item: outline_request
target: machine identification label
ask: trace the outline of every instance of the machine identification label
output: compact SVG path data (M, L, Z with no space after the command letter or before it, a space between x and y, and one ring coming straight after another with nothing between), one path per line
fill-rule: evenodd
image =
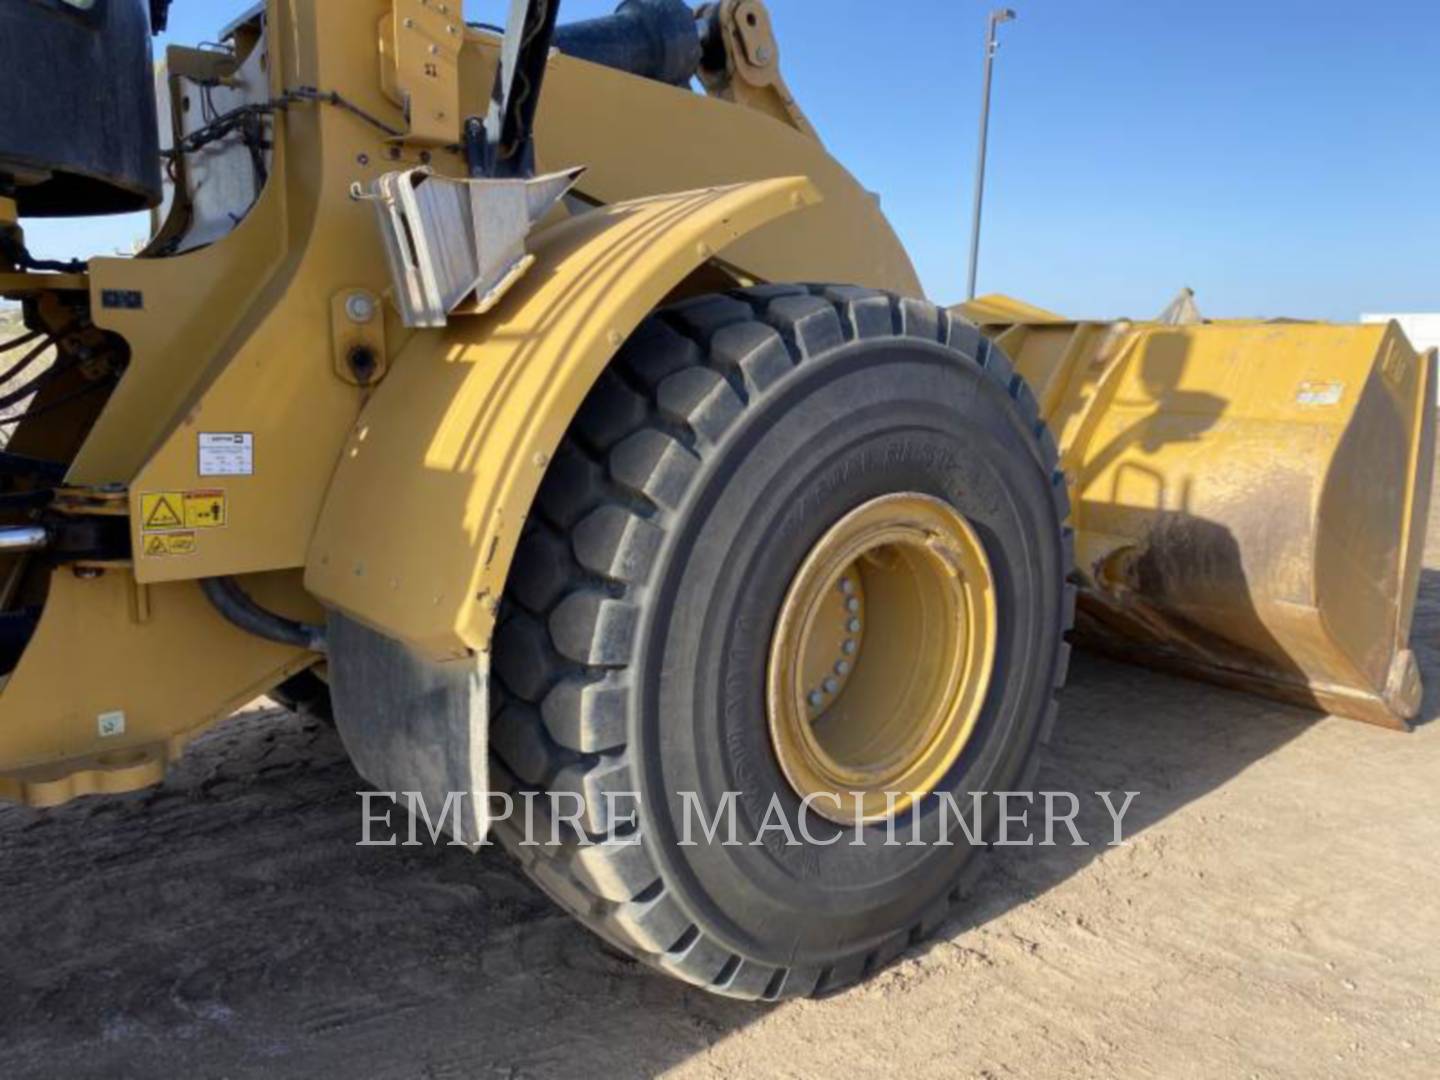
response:
M222 528L228 524L228 499L225 491L218 489L175 491L141 494L142 533L163 533L187 529L193 541L193 530Z
M197 538L194 532L156 534L146 538L144 545L144 554L148 557L158 557L181 556L194 554L197 549Z
M1296 394L1296 403L1303 406L1334 406L1342 400L1344 389L1344 382L1305 381L1301 383Z
M254 471L254 437L252 433L202 433L198 433L198 472L201 477L222 476L251 476Z

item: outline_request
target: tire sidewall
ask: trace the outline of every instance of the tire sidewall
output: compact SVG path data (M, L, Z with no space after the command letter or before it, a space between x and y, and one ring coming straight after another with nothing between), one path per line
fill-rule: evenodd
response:
M863 950L908 926L951 890L975 851L950 817L950 846L940 846L941 801L929 797L890 825L845 828L806 810L778 768L769 737L764 695L771 629L792 576L815 541L846 512L880 495L911 490L942 499L962 512L982 538L996 583L1000 630L992 682L972 738L939 786L968 817L971 793L1013 790L1033 762L1054 683L1065 572L1049 475L1005 388L953 349L916 340L859 341L801 365L746 410L744 419L711 448L664 545L640 632L631 742L638 764L642 819L654 856L695 920L731 947L769 963L821 963ZM716 816L726 791L735 791L736 845L709 844L700 828ZM798 844L776 826L755 843L774 796ZM986 829L993 825L994 799L985 800ZM688 821L693 846L682 846Z

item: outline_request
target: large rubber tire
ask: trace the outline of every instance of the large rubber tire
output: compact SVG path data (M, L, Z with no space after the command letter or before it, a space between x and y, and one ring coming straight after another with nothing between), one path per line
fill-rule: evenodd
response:
M621 829L630 843L587 846L572 832L561 845L524 845L518 815L494 830L547 893L607 940L652 965L721 994L766 1000L828 992L860 980L941 924L972 878L980 851L969 845L884 846L885 825L865 828L862 843L787 847L776 829L751 846L772 795L778 795L798 835L801 806L776 764L767 729L764 692L769 633L791 577L816 538L854 506L892 491L917 491L951 502L980 534L997 581L999 634L993 680L974 734L940 786L968 808L968 792L1028 790L1054 721L1074 609L1067 497L1054 446L1025 382L973 326L926 303L855 288L770 286L682 302L645 321L590 393L549 469L517 554L494 645L491 742L498 790L575 793L590 837L606 832L606 792L638 791L638 821ZM677 846L683 826L682 790L696 791L708 822L727 791L736 791L740 846ZM901 837L935 838L938 810L932 797L896 824ZM805 825L818 841L842 829L810 814ZM619 820L636 808L627 799L613 806Z

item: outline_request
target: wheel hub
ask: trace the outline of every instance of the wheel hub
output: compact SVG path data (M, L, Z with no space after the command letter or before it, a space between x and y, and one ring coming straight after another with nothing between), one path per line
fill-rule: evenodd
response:
M771 737L780 767L794 790L821 816L840 822L881 820L904 812L918 798L931 791L957 759L973 731L990 681L997 635L993 576L979 538L964 517L943 501L914 492L876 498L846 515L820 538L800 566L785 597L771 643L767 676L767 709Z

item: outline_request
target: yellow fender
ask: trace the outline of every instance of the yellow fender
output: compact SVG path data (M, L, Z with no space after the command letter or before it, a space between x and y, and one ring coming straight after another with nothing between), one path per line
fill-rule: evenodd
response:
M587 391L639 323L694 270L736 240L789 213L819 202L821 196L808 179L797 176L639 199L577 215L534 236L531 247L537 263L497 308L483 317L453 316L449 328L412 336L363 410L346 443L309 549L304 584L316 597L357 622L407 644L431 660L455 659L486 650L518 537L547 466Z

